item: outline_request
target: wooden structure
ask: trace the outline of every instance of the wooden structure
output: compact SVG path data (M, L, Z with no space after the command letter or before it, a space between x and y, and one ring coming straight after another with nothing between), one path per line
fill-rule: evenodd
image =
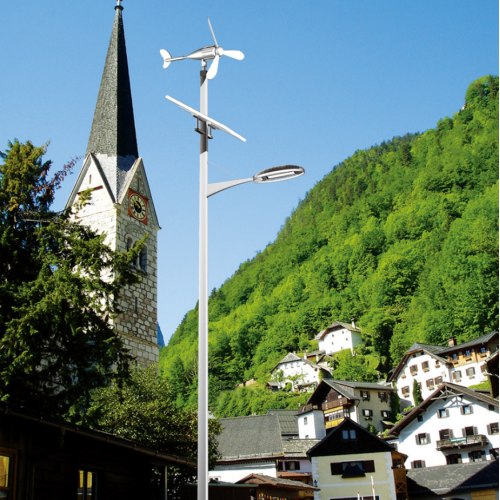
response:
M253 473L238 481L237 484L251 484L255 487L256 499L260 500L273 499L285 500L308 499L314 498L314 492L321 489L300 482L283 478L276 478L265 475Z
M136 442L53 418L0 402L0 497L12 500L29 500L106 499L135 500L139 498L156 498L160 500L165 497L165 487L166 467L175 464L195 468L196 464L182 458L155 450ZM160 471L161 479L157 489L152 493L151 482L153 467Z

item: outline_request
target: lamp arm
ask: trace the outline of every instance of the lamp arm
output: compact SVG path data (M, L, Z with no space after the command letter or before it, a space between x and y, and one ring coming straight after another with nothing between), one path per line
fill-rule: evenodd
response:
M248 178L246 179L241 179L233 181L229 181L214 183L209 183L207 186L207 198L221 191L225 190L234 186L253 181L253 178Z

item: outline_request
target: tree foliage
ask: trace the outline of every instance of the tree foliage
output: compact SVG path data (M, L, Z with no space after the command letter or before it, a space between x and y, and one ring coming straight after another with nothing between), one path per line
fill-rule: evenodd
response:
M91 391L112 381L127 378L130 357L123 348L122 342L109 323L109 319L118 312L115 301L124 285L138 281L128 265L136 256L138 248L124 254L113 252L104 242L104 238L85 226L72 222L70 212L56 213L50 210L55 192L75 162L67 165L53 176L49 177L51 162L42 160L48 146L36 147L30 142L23 144L15 140L1 156L3 162L0 166L0 393L3 400L11 400L29 407L48 410L53 414L64 414L72 407L77 411L87 403Z
M488 76L473 82L467 91L465 109L439 121L436 127L421 134L406 134L363 151L359 150L335 168L309 191L282 227L275 241L252 259L242 263L234 275L210 295L209 310L210 403L215 406L219 394L252 377L263 383L268 379L270 370L287 352L304 348L316 333L335 320L347 321L354 316L363 332L365 366L386 374L415 341L445 345L448 337L454 335L461 343L498 328L498 77ZM160 372L174 384L179 404L195 404L196 384L197 309L188 312L160 356ZM335 368L350 378L357 363L347 357Z
M94 391L90 406L84 418L84 423L89 426L121 437L139 442L155 449L196 461L197 453L197 414L195 408L181 409L175 405L175 395L167 380L158 377L157 365L151 365L144 369L137 369L127 384L114 384ZM197 470L183 466L169 466L168 480L169 498L179 498L179 486L195 480ZM214 466L217 455L215 436L220 432L220 426L216 420L210 419L209 424L209 461L210 467Z

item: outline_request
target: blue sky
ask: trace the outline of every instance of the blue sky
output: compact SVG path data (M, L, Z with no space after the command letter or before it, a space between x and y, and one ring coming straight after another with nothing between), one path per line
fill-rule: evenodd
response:
M159 323L167 339L174 331L186 312L196 304L198 291L198 167L199 136L193 131L194 119L165 99L166 93L193 107L199 108L199 62L182 60L163 70L159 49L165 48L174 56L185 55L212 42L206 16L210 17L218 42L224 48L244 51L244 61L221 58L218 75L209 85L209 114L248 139L245 144L217 130L210 144L209 160L242 179L272 165L293 164L304 166L307 175L292 181L267 185L245 184L209 199L209 288L219 287L240 265L274 240L282 224L310 188L342 161L356 151L409 132L424 131L461 108L469 82L487 74L499 74L498 1L325 1L182 2L123 0L124 20L139 151L144 161L162 229L159 233ZM56 168L85 152L114 16L114 0L75 2L56 0L2 2L0 39L2 78L0 104L0 150L6 149L8 139L31 140L36 146L51 140L48 155ZM63 208L82 162L57 195L56 208ZM209 169L210 182L232 179L213 165Z

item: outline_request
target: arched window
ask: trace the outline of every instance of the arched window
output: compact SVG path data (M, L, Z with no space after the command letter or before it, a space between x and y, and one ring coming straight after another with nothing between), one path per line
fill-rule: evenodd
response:
M139 258L140 260L140 267L142 271L147 272L147 247L145 247L141 250Z

